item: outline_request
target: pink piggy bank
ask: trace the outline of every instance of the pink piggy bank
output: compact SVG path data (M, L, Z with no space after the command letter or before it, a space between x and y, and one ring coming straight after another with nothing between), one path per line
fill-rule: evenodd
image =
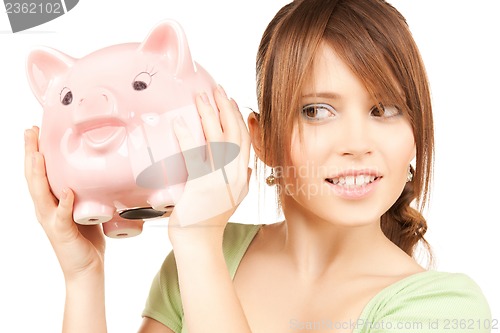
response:
M131 43L111 46L94 52L80 59L76 59L50 48L41 48L30 52L27 63L27 72L31 88L44 110L40 136L40 151L44 154L48 179L53 193L57 198L66 186L75 192L74 219L78 224L95 224L102 223L105 234L110 237L127 237L141 234L144 220L170 215L172 209L182 193L187 177L187 171L173 128L174 118L182 117L200 148L206 144L194 97L201 92L207 92L210 100L214 105L212 92L215 85L214 80L201 66L193 62L184 33L179 24L173 21L164 21L155 27L142 43ZM205 149L199 149L198 153L205 154Z

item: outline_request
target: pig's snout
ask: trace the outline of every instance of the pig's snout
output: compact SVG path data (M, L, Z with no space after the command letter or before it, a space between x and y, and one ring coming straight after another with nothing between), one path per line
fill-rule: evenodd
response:
M107 150L118 147L123 141L126 135L125 123L119 118L114 97L110 92L104 89L98 89L86 95L78 100L72 115L75 128L75 134L83 137L84 141L87 145L95 150Z
M73 120L75 124L79 124L101 118L108 118L117 117L115 110L115 100L112 94L108 91L104 89L100 89L78 99L77 103L73 112Z

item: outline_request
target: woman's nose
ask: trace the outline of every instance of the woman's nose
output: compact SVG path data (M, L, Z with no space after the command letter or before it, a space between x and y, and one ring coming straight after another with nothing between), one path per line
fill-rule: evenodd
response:
M353 115L346 115L340 125L337 139L339 144L337 147L338 152L341 156L352 157L354 158L369 154L373 151L373 141L369 124L367 117L360 114L355 114Z

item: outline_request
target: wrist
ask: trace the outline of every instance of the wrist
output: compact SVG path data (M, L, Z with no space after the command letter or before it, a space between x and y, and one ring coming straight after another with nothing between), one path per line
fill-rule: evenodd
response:
M175 210L170 218L169 223L169 238L174 249L194 248L193 247L202 249L222 247L222 243L224 231L227 224L228 217L223 215L217 216L195 224L183 226L180 222Z
M79 272L74 272L70 274L65 272L64 277L65 283L67 287L75 286L79 287L87 285L97 285L101 284L104 285L104 268L100 264L99 267L90 267L86 269Z
M224 227L220 226L191 226L189 227L169 227L169 236L174 252L187 251L191 252L208 251L215 251L222 250L222 246L224 230Z

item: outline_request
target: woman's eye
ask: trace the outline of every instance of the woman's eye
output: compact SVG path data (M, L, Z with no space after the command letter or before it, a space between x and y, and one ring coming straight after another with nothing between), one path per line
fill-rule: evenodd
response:
M371 111L370 109L370 114L375 117L379 117L388 118L396 116L401 114L401 110L396 106L384 106L383 104L379 104L377 105L372 107Z
M326 118L335 116L336 112L334 108L327 104L306 104L302 109L302 115L306 120L313 121L318 121L326 119Z

